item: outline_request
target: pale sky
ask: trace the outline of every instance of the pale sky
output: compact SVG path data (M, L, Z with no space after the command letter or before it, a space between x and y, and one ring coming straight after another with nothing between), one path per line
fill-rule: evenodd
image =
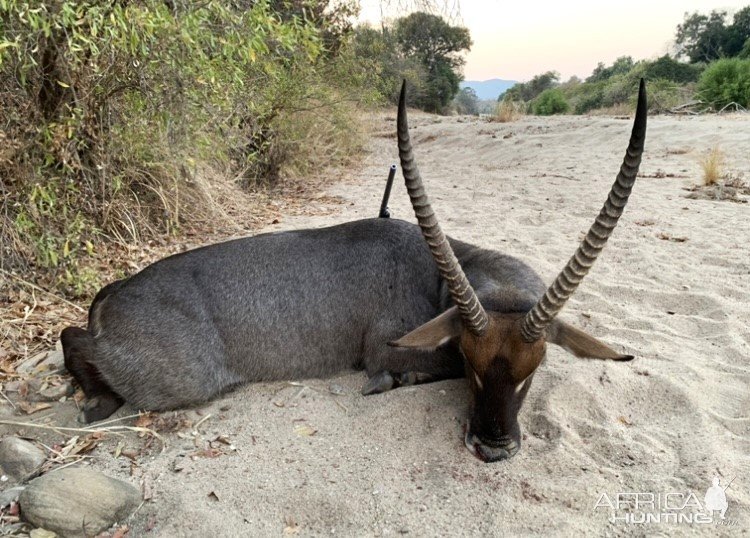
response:
M636 60L655 58L671 51L676 28L683 20L685 11L707 13L714 9L727 10L730 14L749 4L750 0L630 0L626 2L615 2L603 0L559 1L524 0L460 0L462 25L469 28L474 43L464 68L464 77L468 80L482 80L497 78L525 81L537 74L550 70L560 71L563 81L574 75L584 78L590 74L600 60L609 64L619 56L630 55ZM381 9L379 0L362 0L362 19L379 23Z

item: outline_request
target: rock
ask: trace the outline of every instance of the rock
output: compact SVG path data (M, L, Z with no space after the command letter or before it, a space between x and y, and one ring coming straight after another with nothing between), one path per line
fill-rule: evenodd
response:
M19 363L16 367L16 373L24 375L36 375L41 374L48 375L59 374L65 372L64 360L64 356L61 349L54 349L56 350L44 351L39 353Z
M25 532L28 530L28 524L21 522L0 526L0 535L5 536L26 536Z
M338 395L342 395L346 394L346 390L342 385L335 383L331 383L329 386L329 391L331 394Z
M14 483L22 482L32 477L38 472L46 457L44 452L31 442L16 437L6 436L0 442L0 475L5 475Z
M28 399L31 401L49 402L58 401L64 397L72 396L74 392L74 388L71 382L66 380L57 385L51 385L37 391L29 394Z
M107 476L94 470L83 468L65 468L40 477L30 482L20 496L19 500L22 518L35 526L53 531L64 537L81 536L93 536L126 519L139 505L141 501L139 490L130 484Z
M18 486L3 490L0 494L0 510L8 506L13 502L17 502L20 495L20 493L26 488L22 486Z
M32 530L29 534L30 538L56 538L57 534L53 532L46 529L37 528Z

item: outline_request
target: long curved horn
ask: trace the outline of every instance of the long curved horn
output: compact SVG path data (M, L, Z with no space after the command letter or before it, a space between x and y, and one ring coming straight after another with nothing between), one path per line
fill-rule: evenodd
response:
M397 124L398 144L400 161L406 185L416 216L424 237L437 264L440 273L447 283L451 295L458 308L464 325L475 335L481 336L486 332L488 317L463 271L449 243L441 229L424 189L421 177L414 159L408 128L405 99L406 91L406 82L404 81L400 94Z
M521 330L525 342L534 342L540 338L545 329L572 295L590 269L612 233L622 213L634 185L641 160L644 146L647 121L647 101L644 79L640 83L637 109L629 143L623 163L601 211L577 250L545 294L523 319Z

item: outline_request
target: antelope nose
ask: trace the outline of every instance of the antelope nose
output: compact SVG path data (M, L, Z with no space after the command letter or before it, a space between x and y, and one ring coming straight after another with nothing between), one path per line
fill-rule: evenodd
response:
M477 457L486 462L493 462L508 459L514 456L519 450L519 445L514 441L510 441L509 443L501 447L494 447L479 443L481 444L476 445Z
M468 450L478 458L486 463L508 459L517 454L520 448L520 442L510 437L505 438L489 443L484 442L467 428L465 439L465 444Z

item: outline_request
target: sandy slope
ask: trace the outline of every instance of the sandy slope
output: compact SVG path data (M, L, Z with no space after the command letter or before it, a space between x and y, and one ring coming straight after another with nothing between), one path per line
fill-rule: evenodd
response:
M226 434L238 451L218 458L180 458L195 449L193 440L170 435L167 452L143 460L135 475L146 479L154 498L135 515L131 535L163 536L316 535L527 535L532 533L590 535L727 533L750 532L750 210L747 204L686 199L683 188L699 181L698 156L716 143L727 153L730 172L750 171L750 117L651 118L642 173L653 176L658 170L681 177L640 178L620 225L594 269L562 316L638 359L626 365L580 360L553 346L536 377L520 419L525 439L520 455L507 462L485 465L470 455L461 442L468 391L463 381L442 382L365 398L358 394L365 375L356 372L331 380L308 380L306 389L284 383L257 384L239 390L199 410L213 415L200 427L204 439ZM436 209L448 234L482 246L509 251L534 266L550 282L574 250L599 209L623 156L631 121L581 117L527 118L512 124L492 124L477 120L413 115L417 157ZM701 503L714 475L734 481L727 491L731 528L664 523L641 526L609 523L610 509L593 509L603 492L613 499L618 492L694 493ZM320 226L376 215L388 165L396 160L393 115L379 117L370 155L358 177L345 177L328 192L347 201L334 216L287 218L268 230ZM413 220L401 180L392 193L391 209L396 217ZM101 452L100 467L127 478L130 464Z

